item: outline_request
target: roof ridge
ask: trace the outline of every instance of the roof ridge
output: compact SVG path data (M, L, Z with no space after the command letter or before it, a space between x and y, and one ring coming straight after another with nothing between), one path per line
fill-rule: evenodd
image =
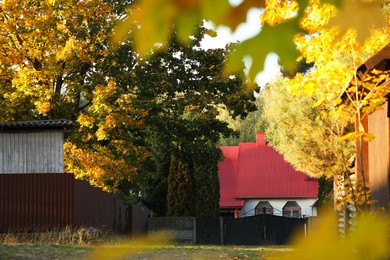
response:
M0 127L3 128L17 128L22 127L26 128L47 127L60 127L71 126L73 125L73 121L65 119L53 119L49 120L40 120L22 121L18 121L0 122Z

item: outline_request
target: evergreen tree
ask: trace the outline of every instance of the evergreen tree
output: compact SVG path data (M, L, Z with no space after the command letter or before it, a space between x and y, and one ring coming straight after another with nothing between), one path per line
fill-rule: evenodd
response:
M220 196L219 191L218 162L222 157L222 153L220 149L216 148L214 143L206 143L193 151L192 159L193 165L195 189L194 195L195 199L194 208L195 206L195 216L201 217L219 216L219 200Z
M171 156L171 162L168 183L167 208L167 214L170 216L195 216L195 205L196 198L194 195L194 173L185 159L188 155L185 154L179 155L179 153L173 153Z

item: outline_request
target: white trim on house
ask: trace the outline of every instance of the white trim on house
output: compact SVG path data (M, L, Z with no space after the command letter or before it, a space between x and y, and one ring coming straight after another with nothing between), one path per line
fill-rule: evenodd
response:
M245 203L240 212L240 217L247 217L255 215L255 209L257 205L260 201L268 201L273 208L273 215L279 216L283 216L283 208L288 201L294 201L298 204L301 209L301 217L308 217L317 216L317 208L313 205L317 202L317 198L285 198L281 199L277 198L272 198L268 199L246 199Z

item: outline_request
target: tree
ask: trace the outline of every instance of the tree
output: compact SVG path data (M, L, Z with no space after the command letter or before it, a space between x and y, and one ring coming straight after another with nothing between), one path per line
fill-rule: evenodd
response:
M234 130L236 134L230 137L225 138L221 137L217 144L220 146L232 146L237 145L242 142L256 142L256 132L260 131L264 132L266 128L266 122L262 118L264 104L264 100L259 96L257 96L255 103L258 109L249 113L247 117L243 119L241 118L234 119L230 116L228 112L221 108L221 112L218 118L228 123L230 128Z
M107 55L107 46L115 17L111 11L111 7L101 0L86 1L33 1L7 0L2 2L0 11L2 20L0 38L1 51L0 56L2 63L0 70L2 84L1 95L2 106L7 108L1 116L3 120L20 120L52 118L61 118L76 119L78 114L89 101L88 96L93 92L93 86L89 85L90 78L94 73L94 65Z
M167 204L167 215L172 216L195 216L195 209L194 205L196 200L194 194L195 190L194 185L194 172L189 169L188 163L186 159L186 154L179 155L178 153L173 153L171 156L171 160L169 176L168 181Z
M197 146L195 150L192 153L192 161L193 165L196 200L194 204L195 210L195 216L202 217L219 216L219 201L220 197L218 171L218 163L223 157L221 150L216 148L215 142L210 142Z
M131 90L131 77L126 77L125 72L134 67L136 63L135 53L131 49L130 41L124 41L119 49L112 51L110 37L115 27L116 19L123 15L125 10L124 2L96 0L86 1L55 1L49 0L35 1L7 0L1 2L0 9L2 22L0 26L0 58L1 62L0 71L0 104L3 110L0 116L0 120L70 119L75 122L73 132L65 145L65 163L67 171L74 173L77 178L87 179L94 185L110 191L116 191L133 177L145 155L145 150L138 144L136 131L142 124L143 111L132 109L134 94Z
M147 115L144 122L144 138L147 142L147 147L151 155L149 163L153 165L154 170L162 173L160 177L162 181L167 183L168 213L173 215L190 214L197 216L209 214L214 215L218 214L219 196L219 185L216 167L220 155L215 145L221 134L228 137L232 132L226 123L217 119L218 107L224 106L233 117L241 116L245 117L247 113L255 108L253 92L244 88L243 75L224 75L223 68L229 49L202 50L198 47L205 32L205 28L200 28L192 38L192 44L181 44L174 33L165 49L154 52L150 58L141 64L137 72L137 107L144 110ZM188 208L189 200L183 199L190 195L191 200L205 202L201 208L191 204L192 212ZM212 184L207 194L200 193L202 185L208 183ZM182 178L187 178L188 186L181 183ZM205 201L204 196L211 198ZM177 194L178 190L184 194ZM202 209L211 209L206 212Z
M319 135L322 131L319 127L326 127L320 142L327 141L329 146L324 143L322 148L324 151L339 148L340 156L325 157L322 162L327 162L327 158L334 162L339 161L339 167L328 167L316 172L334 176L341 181L346 188L343 192L344 198L339 204L350 203L354 206L361 204L367 205L368 200L365 180L359 176L358 180L363 179L361 184L354 183L350 176L354 171L350 167L353 163L355 156L355 143L372 138L361 125L359 118L366 112L377 108L376 104L383 104L383 99L374 94L364 95L360 83L349 87L351 80L356 79L356 67L389 42L388 28L373 31L363 44L359 44L355 31L349 30L340 38L338 29L326 27L331 17L335 15L336 11L332 6L322 5L317 2L313 1L305 19L301 21L301 26L311 31L310 35L297 36L295 40L302 59L309 63L314 63L314 68L306 73L298 73L293 77L282 80L289 92L279 97L287 105L286 110L296 111L292 114L286 113L282 116L278 114L280 125L275 128L273 132L294 132L294 135L287 138L279 136L273 142L276 147L285 153L286 158L294 164L303 164L300 168L313 173L308 167L318 165L315 159L322 158L319 153L312 154L312 147L316 148L319 141L307 136L309 126L314 128L309 133ZM313 119L314 125L310 122L299 119L301 130L295 132L295 124L282 125L301 114L295 107L304 100L309 100L310 105L305 109L317 111L317 118ZM372 93L384 93L383 85L376 84L384 79L379 77L371 82L367 82ZM292 149L288 150L291 145L291 138L295 138L293 143L302 144L306 149ZM303 156L298 156L301 152L310 156L313 160L308 162ZM352 151L342 151L346 147L350 148L352 144ZM355 130L355 121L358 117L358 129ZM309 146L307 142L308 138L314 145ZM284 95L292 96L290 100L286 99ZM281 105L272 105L273 101L269 101L273 108ZM349 121L350 126L345 127ZM287 114L287 119L282 117ZM281 90L274 90L275 93ZM360 192L361 187L364 192ZM270 109L271 113L275 112Z
M289 89L289 80L286 78L277 78L268 84L262 96L265 103L263 116L267 123L267 141L284 155L285 159L291 163L296 169L314 177L319 177L323 175L330 177L336 172L343 172L348 161L354 153L352 142L340 142L340 138L353 129L351 118L341 118L337 121L332 118L326 117L321 117L321 112L326 111L326 107L313 107L316 101L315 97L310 97L297 93L293 95Z
M77 178L89 180L94 185L103 188L103 190L115 192L121 191L127 200L130 195L131 187L130 183L134 182L136 174L142 162L147 157L147 152L144 147L136 142L137 138L137 133L140 129L143 123L142 118L144 114L143 110L134 109L132 104L136 96L125 89L118 87L114 81L110 81L107 86L99 85L95 87L94 93L91 104L85 112L79 115L76 124L76 128L69 141L65 142L65 147L67 168L70 172L74 173Z

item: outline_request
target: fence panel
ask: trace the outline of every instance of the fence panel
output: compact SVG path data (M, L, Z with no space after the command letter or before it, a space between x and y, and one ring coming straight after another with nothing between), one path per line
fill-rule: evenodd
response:
M114 201L113 196L100 190L100 189L90 186L87 181L75 180L75 186L74 190L75 194L74 207L74 220L73 225L79 227L93 227L105 229L113 229L114 225Z
M224 224L224 243L232 245L284 245L289 243L292 235L298 232L304 232L306 219L291 218L269 215L258 215L250 217L234 219L225 219Z
M148 218L147 225L147 234L150 235L156 232L162 231L170 233L175 242L188 243L194 243L195 237L195 228L196 222L194 217L160 217L154 218Z
M69 174L0 174L0 232L13 231L22 232L33 231L42 231L54 228L62 228L72 222L73 198L73 175Z
M196 244L221 244L221 219L219 218L196 218Z
M92 186L87 181L75 180L73 174L63 173L55 173L53 174L45 173L27 174L0 174L0 232L13 232L46 231L52 229L61 229L67 226L78 227L91 227L103 229L109 229L123 233L128 230L127 223L126 206L123 200Z

